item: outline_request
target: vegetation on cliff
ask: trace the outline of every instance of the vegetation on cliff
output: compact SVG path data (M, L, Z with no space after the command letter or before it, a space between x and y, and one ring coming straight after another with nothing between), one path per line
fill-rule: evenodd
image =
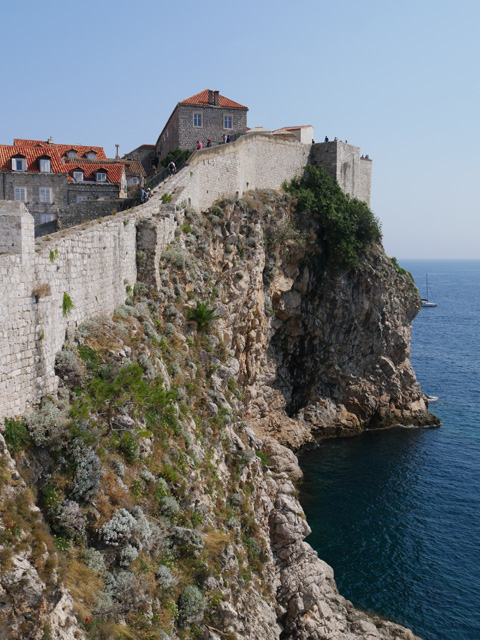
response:
M46 612L64 584L73 598L78 628L91 640L156 640L198 638L312 638L312 627L338 639L364 637L365 619L338 595L331 572L303 540L309 531L291 481L301 476L293 453L278 445L279 439L295 447L312 438L307 423L324 416L317 381L340 388L345 371L356 386L366 359L356 342L365 332L367 355L377 363L378 353L372 353L372 325L381 332L389 322L384 344L395 345L400 361L406 347L393 326L399 320L403 303L397 294L393 308L382 302L383 290L372 291L379 273L404 281L406 300L410 284L394 270L378 248L364 272L349 267L380 233L362 208L348 245L340 245L341 261L333 252L345 213L335 188L322 205L317 200L323 176L315 174L309 182L288 187L292 192L255 191L238 200L224 199L202 215L178 208L176 238L162 253L156 286L141 281L126 289L126 302L109 318L92 319L82 324L55 358L60 391L27 416L6 421L5 438L25 482L9 471L0 475L0 589L17 579L15 593L23 612L21 623L10 615L6 638L52 637ZM308 405L315 390L312 416L293 420L292 400ZM17 605L10 593L0 603L0 624ZM358 413L363 391L358 384L352 393L352 412ZM370 310L361 291L368 279L369 296L380 308ZM330 280L324 269L327 264L343 265ZM39 574L34 598L30 572ZM395 628L395 635L377 635L381 638L408 638ZM336 418L334 401L325 409ZM330 214L338 223L324 223ZM363 219L369 231L359 230Z
M315 217L319 224L320 239L324 243L329 262L337 265L355 266L361 254L365 252L369 246L381 240L381 230L379 221L364 202L346 195L335 180L330 177L323 167L307 165L304 176L284 184L284 189L295 196L297 200L297 210L299 214Z

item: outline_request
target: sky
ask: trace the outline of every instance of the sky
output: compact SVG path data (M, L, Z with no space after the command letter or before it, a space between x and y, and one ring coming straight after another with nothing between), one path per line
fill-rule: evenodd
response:
M80 4L63 0L4 2L0 8L3 97L0 112L0 144L13 144L13 138L46 139L51 136L55 142L103 146L108 156L115 156L115 144L120 144L120 156L145 143L154 144L176 103L205 89L219 90L222 95L249 107L248 126L276 127L313 124L317 141L336 137L357 146L373 160L371 207L382 223L383 241L387 254L399 258L480 258L480 209L477 193L480 182L480 129L478 125L480 94L480 3L476 0L307 0L244 0L235 4L216 0L169 2L162 0L84 0Z

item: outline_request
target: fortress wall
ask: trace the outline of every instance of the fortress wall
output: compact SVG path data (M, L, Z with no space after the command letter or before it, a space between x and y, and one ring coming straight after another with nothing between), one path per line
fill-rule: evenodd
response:
M369 207L370 206L371 198L371 188L372 166L372 161L367 158L360 158L359 173L359 189L363 196L361 199L365 201Z
M22 204L5 201L0 212L0 237L4 237L14 217L24 241L20 253L0 253L0 280L2 284L0 303L0 418L21 414L33 403L56 388L57 381L54 372L55 353L62 347L67 335L86 319L103 314L111 314L126 298L126 283L133 285L136 279L136 232L134 215L106 219L102 224L94 223L84 229L79 228L55 234L49 239L42 239L35 244L33 218ZM75 308L65 317L62 312L64 292L72 299Z
M166 192L170 193L174 192L174 202L187 201L194 209L203 210L208 208L217 200L227 196L240 197L245 191L264 188L278 189L284 181L301 174L308 161L310 146L292 140L275 137L270 134L252 133L241 137L232 143L204 149L196 152L192 155L186 168L160 189L160 193Z
M335 179L344 192L363 201L369 206L371 194L371 180L372 160L360 158L360 148L340 141L331 141L327 143L315 143L311 149L311 163L323 166L331 177Z
M308 161L310 147L293 140L276 138L268 134L246 134L233 143L196 152L185 169L155 190L155 195L149 202L128 212L105 218L34 240L34 220L22 203L7 201L0 202L0 419L22 414L45 395L56 390L57 380L54 371L55 355L80 323L90 318L110 314L126 300L126 284L133 285L137 279L158 284L158 272L162 250L174 239L178 221L182 222L183 210L177 205L185 201L199 211L207 209L218 199L226 196L238 197L248 190L264 188L278 189L283 182L301 174ZM68 315L64 315L62 309L65 292L75 305ZM162 193L173 194L169 205L161 204ZM141 257L137 273L137 256Z

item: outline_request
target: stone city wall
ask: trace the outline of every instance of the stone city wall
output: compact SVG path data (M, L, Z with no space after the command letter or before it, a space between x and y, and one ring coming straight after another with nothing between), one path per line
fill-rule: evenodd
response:
M0 301L0 418L20 414L44 395L54 391L57 383L54 373L55 353L60 350L67 334L85 320L94 316L112 313L125 299L126 284L134 285L136 278L136 232L134 216L124 215L121 219L109 218L100 224L94 223L84 229L78 228L52 235L48 240L43 238L34 243L34 220L22 203L2 202L0 206L0 237L11 239L2 244L0 258L0 280L2 284L2 293ZM64 294L74 303L71 312L64 316Z
M332 141L325 143L317 143L311 146L311 163L323 166L332 178L336 180L344 192L363 201L370 207L372 160L360 156L360 148L341 141Z
M156 189L155 193L167 193L173 196L172 202L180 203L184 201L197 210L204 210L211 206L215 201L224 197L240 197L249 190L269 188L278 190L283 182L301 174L308 161L310 147L293 139L284 139L264 133L251 133L238 138L235 142L197 151L192 155L185 169Z
M122 214L118 214L34 240L34 220L21 202L0 201L0 281L1 285L0 310L0 419L20 415L57 387L57 379L54 372L55 355L79 324L90 318L110 314L126 300L126 285L134 286L136 279L157 284L161 253L174 238L176 226L184 220L182 202L200 211L209 207L218 199L225 196L239 197L246 191L257 188L279 188L284 180L288 180L301 173L308 159L309 146L290 140L280 140L266 134L250 134L231 144L196 152L187 167L155 190L153 198L145 204ZM65 293L75 306L64 316L64 301ZM162 193L172 193L172 203L162 204Z

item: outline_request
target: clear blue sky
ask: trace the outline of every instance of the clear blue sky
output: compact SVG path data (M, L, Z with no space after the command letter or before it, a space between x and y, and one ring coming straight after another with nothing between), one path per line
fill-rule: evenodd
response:
M0 111L0 144L12 144L14 137L42 139L102 146L111 157L118 142L121 155L144 143L154 143L176 103L204 89L211 88L249 107L248 124L273 129L281 126L313 124L316 140L335 136L356 145L373 159L372 208L382 222L386 253L397 258L480 258L480 220L478 199L480 135L479 119L480 3L476 0L301 0L262 0L231 3L216 1L115 0L72 2L62 0L2 2L3 99Z

